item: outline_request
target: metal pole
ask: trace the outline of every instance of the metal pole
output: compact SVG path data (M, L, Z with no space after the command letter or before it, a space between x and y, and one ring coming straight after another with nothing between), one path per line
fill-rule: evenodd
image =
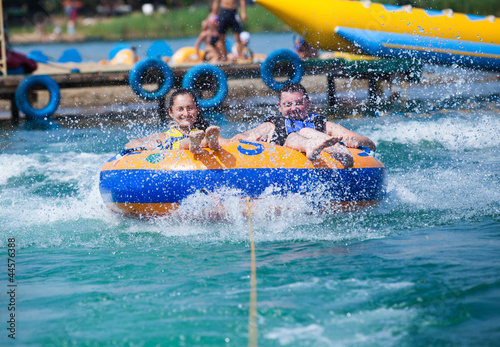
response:
M167 114L167 110L166 101L165 97L163 97L158 100L158 112L160 116L162 123L165 123L167 119L166 114Z
M331 74L327 74L328 88L328 103L330 107L335 107L337 103L336 95L335 80L334 76Z

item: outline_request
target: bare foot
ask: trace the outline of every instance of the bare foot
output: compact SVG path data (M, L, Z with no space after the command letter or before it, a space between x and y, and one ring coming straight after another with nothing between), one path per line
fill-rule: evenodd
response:
M209 148L214 151L219 151L223 149L219 143L219 140L220 128L216 126L211 126L206 129L205 134L208 144Z
M306 155L307 159L312 161L317 159L323 149L335 145L338 141L339 140L335 137L331 137L325 140L323 139L310 139L307 141L306 148Z
M189 136L190 142L189 146L189 150L194 154L202 152L203 150L201 146L201 143L205 135L203 131L199 130L197 131L190 132Z
M336 144L335 146L328 150L328 151L333 158L337 160L347 169L347 168L351 168L354 164L354 160L352 155L348 149L344 145Z

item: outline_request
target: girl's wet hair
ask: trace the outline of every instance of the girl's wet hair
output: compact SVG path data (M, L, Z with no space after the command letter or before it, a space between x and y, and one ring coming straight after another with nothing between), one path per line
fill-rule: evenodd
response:
M170 98L168 108L171 112L172 111L173 105L176 97L180 95L190 95L194 101L196 107L199 113L201 111L200 110L197 98L193 90L184 88L179 88L173 92Z

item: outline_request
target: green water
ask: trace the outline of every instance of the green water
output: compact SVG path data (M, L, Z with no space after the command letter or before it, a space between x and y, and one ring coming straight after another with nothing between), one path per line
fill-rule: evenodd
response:
M388 113L380 117L342 120L338 123L374 139L379 157L388 169L387 198L375 207L358 213L320 215L306 207L301 197L262 199L251 212L257 259L258 343L263 346L441 346L469 345L496 346L500 340L500 159L500 122L498 101L493 100L471 112L465 105L444 111L438 110L424 117L415 114ZM157 127L124 118L119 121L55 120L48 126L0 123L0 205L1 291L6 294L8 282L7 259L8 238L16 239L16 340L8 339L9 297L3 293L0 304L0 345L30 346L247 346L250 285L250 246L248 221L237 201L230 201L223 221L210 221L199 206L215 203L216 196L195 197L184 203L187 214L146 221L128 219L111 213L102 203L98 189L99 171L106 160L119 151L127 139L153 131ZM226 137L253 124L227 121L222 124ZM277 205L283 209L280 216L272 212Z

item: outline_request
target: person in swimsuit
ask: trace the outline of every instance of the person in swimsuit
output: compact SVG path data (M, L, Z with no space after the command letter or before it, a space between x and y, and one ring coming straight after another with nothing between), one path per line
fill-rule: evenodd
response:
M221 59L227 62L226 33L229 27L233 30L234 36L238 46L238 53L240 57L243 56L242 51L242 47L240 39L240 34L242 31L242 25L241 20L245 21L247 20L245 0L240 0L241 14L241 19L237 12L238 0L214 0L212 7L212 14L216 15L220 4L219 23L218 30L219 36L218 47L221 54Z
M246 31L244 31L240 33L240 38L242 50L242 55L239 55L238 51L238 47L237 43L233 44L231 48L231 53L228 54L228 60L235 61L240 60L240 62L252 62L253 58L253 52L249 46L250 38L250 34Z
M236 141L240 140L269 142L288 147L305 153L309 160L316 160L322 151L329 153L347 168L352 167L354 159L346 147L355 148L359 146L365 146L375 151L377 146L368 138L355 133L339 125L329 121L323 116L314 113L309 114L311 103L306 90L300 83L290 83L281 88L278 106L280 113L279 115L267 117L262 124L255 128L236 135L231 140Z
M148 149L165 149L169 150L180 149L188 149L194 154L202 152L204 147L208 147L215 152L220 151L222 148L220 144L229 142L229 140L220 137L220 128L215 126L211 126L208 122L202 115L195 95L192 90L180 88L176 90L172 95L169 102L168 112L174 122L167 131L150 135L144 138L132 140L126 144L125 149L133 148Z
M221 58L220 52L216 44L219 39L219 35L217 31L218 23L218 17L212 14L210 14L206 19L202 21L202 30L195 43L195 47L198 57L210 63L217 63ZM202 43L206 44L205 45L205 55L201 58L199 50Z

